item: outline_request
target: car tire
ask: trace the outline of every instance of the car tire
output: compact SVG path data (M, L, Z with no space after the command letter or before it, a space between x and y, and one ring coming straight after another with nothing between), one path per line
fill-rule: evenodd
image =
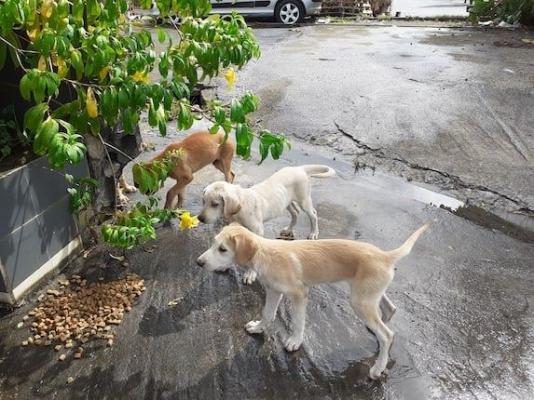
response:
M278 22L287 25L292 25L296 23L300 22L304 19L305 15L305 11L302 3L298 0L282 0L276 5L275 12L275 17Z

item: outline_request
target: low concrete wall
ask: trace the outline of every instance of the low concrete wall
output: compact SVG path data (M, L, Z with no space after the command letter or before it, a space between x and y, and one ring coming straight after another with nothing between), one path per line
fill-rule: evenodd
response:
M0 301L13 303L45 275L59 266L80 244L78 229L69 209L69 197L66 191L67 186L63 174L65 172L78 177L89 175L85 160L77 165L70 165L60 173L49 169L47 159L42 157L26 165L0 175Z

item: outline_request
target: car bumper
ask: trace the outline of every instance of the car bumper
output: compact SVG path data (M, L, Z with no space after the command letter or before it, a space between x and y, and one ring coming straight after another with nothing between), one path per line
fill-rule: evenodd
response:
M322 4L322 0L318 1L316 1L312 0L306 4L306 13L308 16L317 15L321 13Z

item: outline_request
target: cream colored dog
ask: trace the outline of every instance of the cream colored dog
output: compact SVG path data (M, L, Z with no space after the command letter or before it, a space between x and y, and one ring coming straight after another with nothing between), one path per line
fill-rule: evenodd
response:
M264 181L249 188L245 188L226 182L214 182L205 188L203 194L203 208L198 217L201 222L208 223L213 223L224 218L227 222L237 222L257 234L263 236L264 230L264 222L282 215L287 210L291 215L291 220L288 226L281 231L281 235L292 237L294 227L297 221L299 205L309 217L311 229L308 239L317 239L319 234L317 214L312 201L309 177L327 177L335 175L335 171L330 167L322 165L306 165L297 167L285 167L275 173ZM256 279L255 271L250 270L245 273L244 282L250 284Z
M376 336L380 346L378 358L368 374L373 379L379 378L386 368L388 357L394 334L385 324L392 316L396 309L385 293L394 276L394 263L409 254L418 237L427 229L428 224L423 226L413 233L401 247L391 251L384 251L370 244L357 241L334 239L311 241L299 240L295 241L273 240L263 238L236 224L224 228L215 238L213 245L196 260L198 264L211 272L234 263L247 269L255 271L266 292L266 299L261 320L248 322L244 328L251 334L262 332L274 322L278 306L283 295L289 296L292 302L293 316L293 332L286 342L284 347L289 351L294 351L299 348L303 340L306 307L309 288L317 284L347 281L351 289L351 305L356 313Z

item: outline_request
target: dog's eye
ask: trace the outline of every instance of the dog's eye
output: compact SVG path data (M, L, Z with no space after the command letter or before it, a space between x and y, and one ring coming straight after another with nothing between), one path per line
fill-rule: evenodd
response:
M218 207L219 205L220 204L216 202L212 202L211 206L214 207Z
M225 247L221 246L219 248L220 253L221 252L226 252L227 250Z

